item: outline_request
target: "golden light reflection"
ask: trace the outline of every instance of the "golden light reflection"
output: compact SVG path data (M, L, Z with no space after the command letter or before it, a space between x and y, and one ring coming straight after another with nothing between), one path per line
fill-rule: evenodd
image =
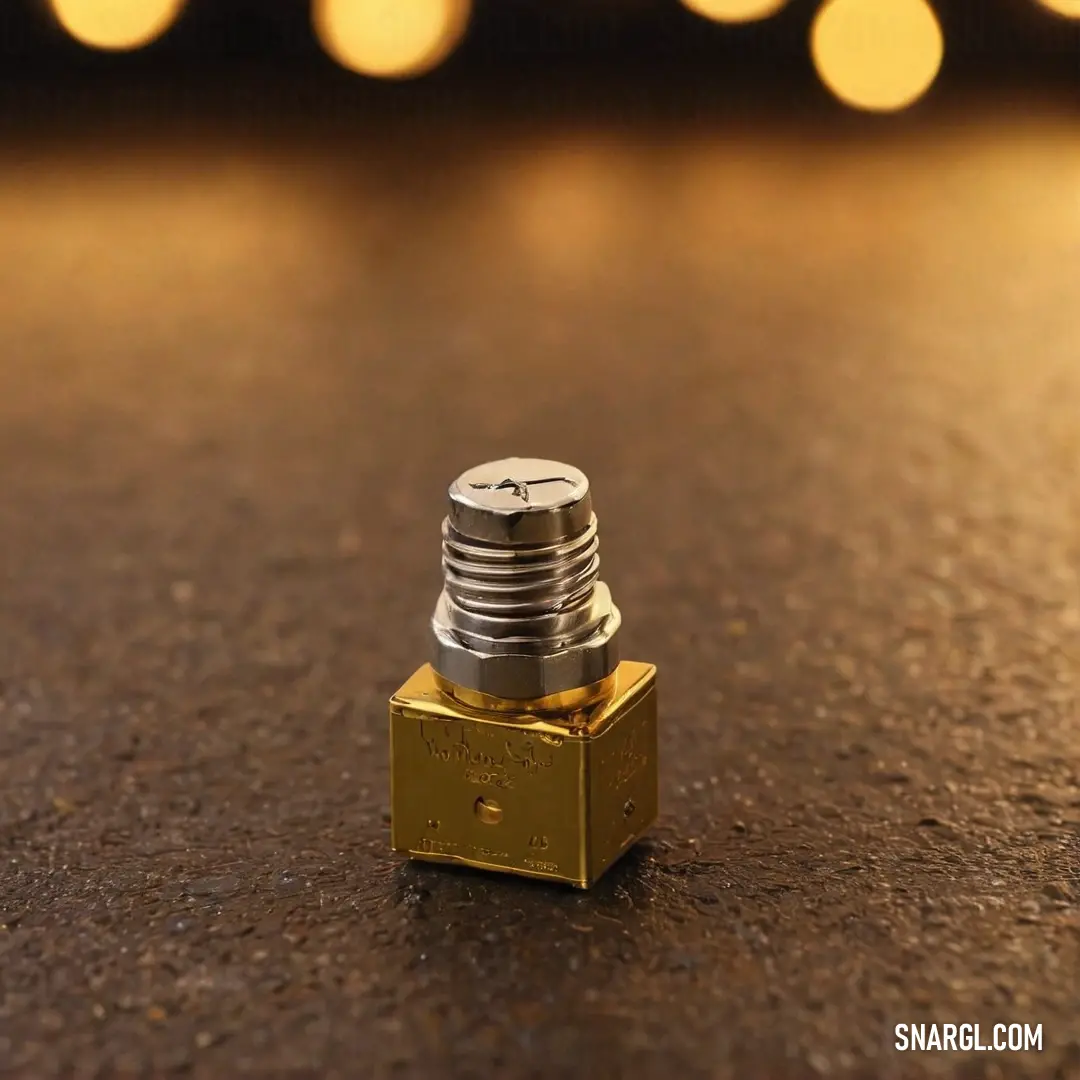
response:
M1080 0L1037 0L1041 5L1053 12L1064 16L1070 18L1080 19Z
M75 39L91 47L105 50L124 51L140 47L159 37L173 24L183 8L187 0L50 0L52 10L58 22Z
M314 0L312 14L314 28L324 48L342 66L365 75L387 78L402 78L420 75L437 66L457 45L466 30L471 9L471 0Z
M811 32L811 51L821 81L842 101L856 108L882 112L902 109L921 97L935 80L943 58L944 40L938 19L927 0L826 0L815 17Z
M681 0L685 7L699 15L716 21L733 23L760 20L772 15L785 5L788 0Z

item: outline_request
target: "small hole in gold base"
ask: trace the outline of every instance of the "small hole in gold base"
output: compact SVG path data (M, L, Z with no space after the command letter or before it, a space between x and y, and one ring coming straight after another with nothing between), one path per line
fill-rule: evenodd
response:
M476 799L474 806L474 811L477 817L483 822L487 824L496 824L500 822L503 816L503 811L500 805L494 800L480 797Z
M632 800L627 800L624 805L623 809L624 817L629 817L634 813L636 806Z

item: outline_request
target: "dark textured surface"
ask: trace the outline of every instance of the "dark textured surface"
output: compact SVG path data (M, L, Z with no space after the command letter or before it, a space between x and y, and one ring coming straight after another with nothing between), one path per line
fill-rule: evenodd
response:
M1073 117L993 111L927 124L788 134L769 124L672 128L435 125L322 136L4 144L0 192L0 1069L18 1075L605 1076L926 1075L1068 1077L1080 1071L1080 721L1077 716L1080 411L1080 151ZM625 614L625 654L660 664L663 724L662 822L592 894L402 863L388 855L385 698L424 657L444 486L465 465L511 453L561 456L589 471L601 516L606 575ZM891 1027L905 1020L1043 1023L1044 1054L898 1054Z

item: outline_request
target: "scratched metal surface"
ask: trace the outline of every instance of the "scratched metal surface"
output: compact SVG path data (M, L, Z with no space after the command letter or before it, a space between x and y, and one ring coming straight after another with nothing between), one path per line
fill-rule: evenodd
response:
M91 143L7 140L0 182L0 1071L15 1076L804 1076L1069 1077L1080 1071L1080 721L1077 716L1080 411L1080 150L1073 117L1034 108L846 130L749 126L426 122L387 130L137 140L113 131ZM660 665L663 722L662 819L654 834L590 894L400 862L388 854L385 698L425 656L425 623L436 594L443 487L465 465L512 453L565 457L591 474L601 519L605 573L625 616L625 653ZM891 1048L891 1026L904 1020L1043 1023L1042 1055L900 1055Z

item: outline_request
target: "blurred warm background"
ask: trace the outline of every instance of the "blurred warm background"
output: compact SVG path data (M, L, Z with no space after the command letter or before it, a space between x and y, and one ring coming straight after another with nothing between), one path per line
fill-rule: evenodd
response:
M4 8L0 49L9 70L54 71L73 58L57 39L63 34L86 48L115 54L151 48L158 64L187 64L190 70L237 58L282 70L312 62L316 46L345 69L368 78L400 80L421 77L450 62L461 69L515 64L531 56L594 71L614 61L638 61L644 79L648 68L689 61L702 67L755 66L761 79L790 79L793 67L809 69L836 99L853 108L885 112L903 109L930 92L943 67L967 74L980 67L987 80L1022 69L1047 77L1073 68L1080 6L1073 0L987 0L977 5L952 0L808 0L586 0L573 4L546 4L533 0L321 0L274 0L262 4L238 0L15 0Z

